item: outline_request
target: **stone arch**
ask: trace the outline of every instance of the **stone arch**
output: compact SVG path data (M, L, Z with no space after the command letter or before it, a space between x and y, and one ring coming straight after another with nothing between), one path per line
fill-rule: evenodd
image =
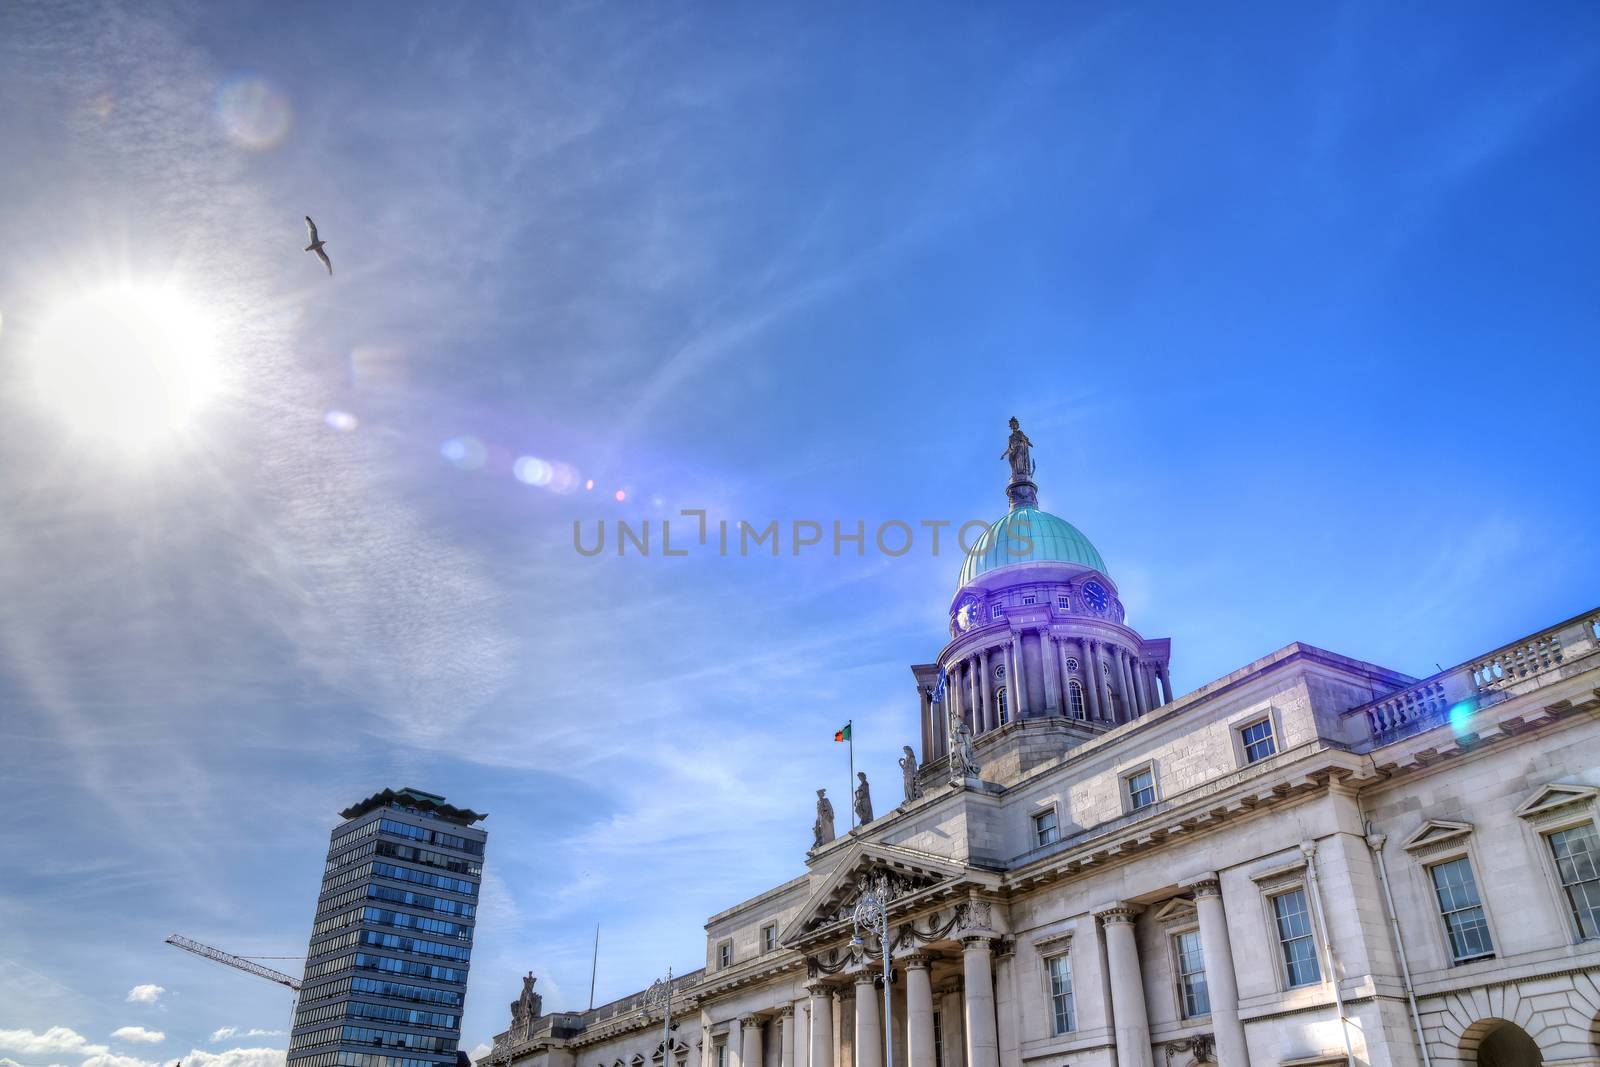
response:
M1479 1067L1478 1052L1482 1043L1498 1024L1513 1024L1534 1042L1546 1062L1583 1062L1593 1058L1600 1041L1600 976L1579 973L1539 979L1537 989L1524 992L1519 983L1480 987L1429 1000L1422 1009L1435 1067Z
M1544 1060L1540 1047L1525 1029L1513 1022L1499 1018L1488 1018L1475 1021L1462 1034L1458 1050L1461 1061L1475 1067L1542 1067Z

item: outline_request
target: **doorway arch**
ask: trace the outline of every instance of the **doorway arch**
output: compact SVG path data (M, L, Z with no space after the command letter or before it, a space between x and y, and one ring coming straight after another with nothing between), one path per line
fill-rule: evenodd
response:
M1461 1041L1461 1059L1464 1064L1480 1067L1543 1067L1544 1062L1541 1050L1533 1039L1521 1026L1504 1019L1492 1018L1477 1021L1463 1033Z

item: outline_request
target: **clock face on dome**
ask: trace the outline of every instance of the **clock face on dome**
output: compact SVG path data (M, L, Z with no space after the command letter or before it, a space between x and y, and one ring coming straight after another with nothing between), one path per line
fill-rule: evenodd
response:
M1097 582L1091 580L1082 587L1084 599L1091 609L1097 613L1104 614L1109 606L1109 592Z
M978 605L975 599L970 598L964 601L957 613L956 620L958 628L964 632L970 629L976 624L978 616Z

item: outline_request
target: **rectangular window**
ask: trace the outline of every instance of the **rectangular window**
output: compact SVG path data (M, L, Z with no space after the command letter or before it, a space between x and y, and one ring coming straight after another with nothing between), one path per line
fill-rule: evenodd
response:
M729 967L732 962L732 946L731 941L724 941L718 945L717 954L719 970Z
M1024 595L1022 602L1024 606L1031 606L1036 604L1036 597L1033 595Z
M771 952L777 950L777 927L775 923L762 928L762 940L763 952Z
M728 1067L729 1058L728 1055L728 1047L725 1042L716 1046L716 1061L717 1067Z
M1200 934L1197 930L1179 933L1174 939L1174 946L1181 1003L1182 1017L1186 1019L1209 1015L1210 1009L1203 960Z
M942 1015L941 1011L933 1011L933 1041L934 1067L943 1067L944 1062L943 1049L943 1035Z
M1070 599L1068 595L1057 595L1057 604L1058 608L1065 611L1070 609Z
M1002 617L1002 607L1000 603L995 603L991 605L991 619L998 619Z
M1285 969L1287 984L1292 987L1317 983L1320 977L1306 896L1303 887L1271 898Z
M1580 939L1600 938L1600 842L1593 825L1588 823L1552 834L1548 838L1557 865L1560 882L1574 917Z
M1434 866L1429 869L1455 962L1460 963L1493 956L1494 950L1470 863L1466 856L1452 861Z
M1152 770L1146 769L1129 775L1125 780L1125 785L1130 811L1136 811L1154 803L1156 798L1153 774Z
M1064 954L1048 958L1047 962L1053 1013L1054 1033L1059 1035L1069 1033L1075 1029L1075 1018L1070 957Z
M1058 841L1058 821L1056 812L1053 808L1033 815L1034 843L1035 847L1042 847Z
M1249 725L1239 730L1247 763L1253 763L1273 755L1277 752L1270 717Z

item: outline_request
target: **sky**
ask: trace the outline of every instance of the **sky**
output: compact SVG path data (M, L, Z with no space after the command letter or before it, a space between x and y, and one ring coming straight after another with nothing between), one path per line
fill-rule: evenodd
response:
M919 736L911 672L941 648L962 553L923 524L999 517L1008 416L1032 437L1042 506L1074 522L1101 551L1138 630L1172 640L1174 685L1184 693L1297 639L1424 676L1600 604L1600 489L1594 428L1600 324L1600 9L1591 4L1001 5L897 4L21 4L0 5L0 768L6 796L0 888L0 1067L270 1067L283 1061L290 994L163 945L174 931L246 956L303 955L329 832L341 808L384 787L417 786L489 814L487 863L462 1048L490 1041L531 969L551 1010L585 1007L598 924L597 1003L703 964L705 917L802 872L818 786L846 813L847 753L830 738L849 719L881 812L898 800L897 754ZM781 551L718 552L717 522L780 523ZM616 553L618 521L653 527L652 552ZM880 551L873 532L899 521L914 533L911 551ZM305 214L315 217L335 273L306 253ZM791 550L795 521L823 529L822 547ZM159 354L125 375L119 345ZM63 352L92 369L62 379Z

